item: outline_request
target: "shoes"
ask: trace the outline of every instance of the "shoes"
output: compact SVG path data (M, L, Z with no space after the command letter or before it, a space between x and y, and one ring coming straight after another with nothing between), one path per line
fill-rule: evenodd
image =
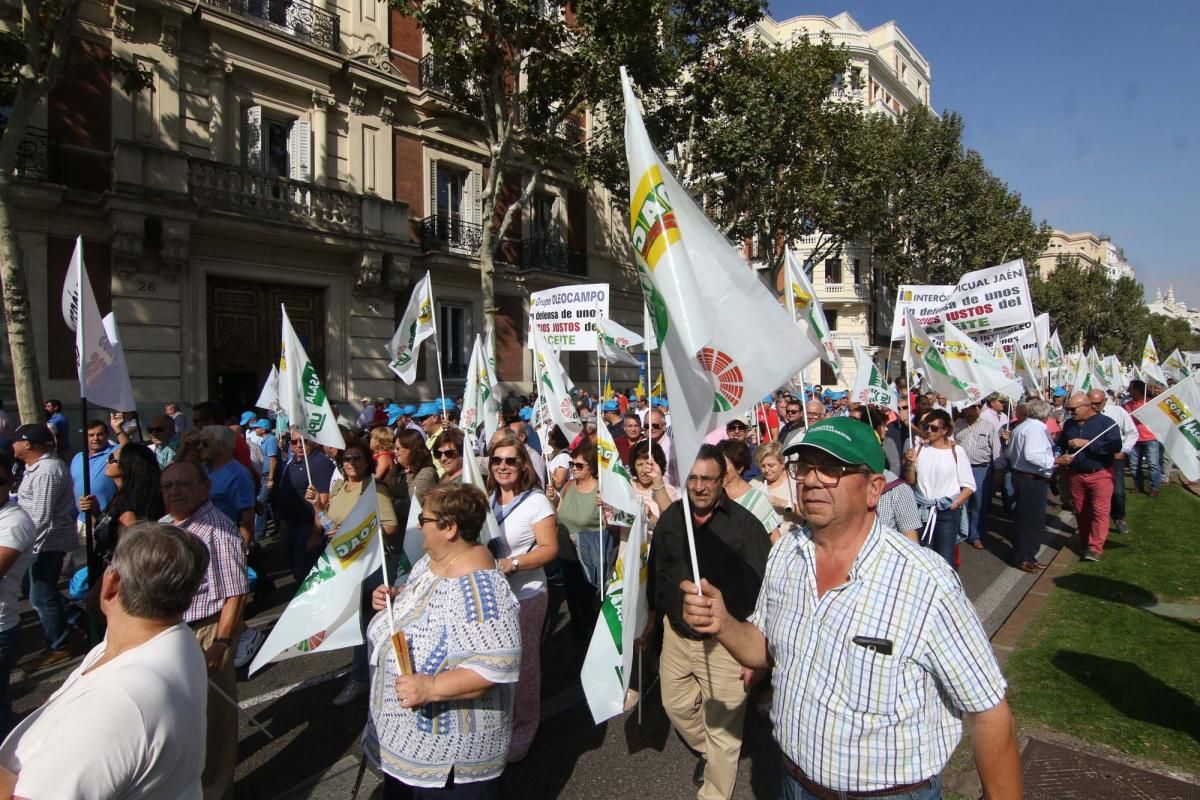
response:
M1148 492L1150 497L1155 497L1159 496L1159 490L1157 489L1152 489Z
M262 631L256 628L247 627L238 643L234 659L235 668L240 668L251 662L264 642L266 637Z
M984 543L980 540L975 540L971 542L971 546L975 549L980 550L984 550Z
M1125 533L1129 533L1129 527L1126 521L1122 519L1123 520L1116 520L1114 527L1116 532L1124 534Z
M1013 565L1018 569L1027 573L1039 573L1045 568L1044 565L1034 561L1024 561Z
M69 648L64 648L60 650L47 650L45 655L33 668L32 672L39 672L59 665L71 659L73 656Z
M704 774L706 766L706 760L702 757L698 759L698 760L692 776L693 784L698 788L703 787L704 783Z
M1093 549L1089 548L1082 557L1082 561L1098 562L1101 556L1101 552Z
M351 678L339 694L332 700L334 707L342 707L347 705L366 693L368 684Z

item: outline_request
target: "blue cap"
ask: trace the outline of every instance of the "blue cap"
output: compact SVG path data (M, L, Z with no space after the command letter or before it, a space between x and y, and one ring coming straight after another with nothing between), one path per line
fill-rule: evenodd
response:
M533 408L527 406L520 409L518 414L520 418L525 421L531 421L533 414Z
M453 411L457 410L457 406L453 400L449 398L444 398L433 401L432 405L437 408L437 413L441 413L443 408L443 403L446 411Z
M257 418L257 414L251 411L246 411L241 415L239 424L245 426L251 421Z
M436 414L440 413L440 407L433 407L433 404L427 402L423 402L418 405L412 416L418 419L424 418Z
M619 403L615 400L607 400L602 405L602 412L619 412Z
M397 403L392 403L384 409L386 414L390 415L395 414L399 414L404 413L402 409Z
M1053 390L1053 397L1065 397L1067 393L1064 387L1055 387Z
M400 418L403 414L399 409L394 411L388 411L387 424L389 426L395 425Z
M417 410L417 406L413 404L408 404L403 407L402 412L404 415L411 416L415 415Z
M272 429L274 426L272 422L268 419L263 418L256 421L251 427L259 429Z
M772 394L768 394L763 397L761 402L764 404L770 404L774 402L774 398Z
M650 402L652 407L663 407L667 406L667 401L662 398L656 397L652 398Z

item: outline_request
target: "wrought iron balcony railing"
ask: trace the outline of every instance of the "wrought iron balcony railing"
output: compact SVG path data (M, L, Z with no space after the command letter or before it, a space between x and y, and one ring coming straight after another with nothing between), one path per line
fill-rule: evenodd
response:
M520 243L517 267L521 269L539 269L579 276L586 275L586 255L581 251L569 247L557 238L542 235L523 239Z
M436 62L434 56L431 54L419 59L419 80L420 88L444 96L448 95L450 91L450 84L445 73Z
M481 249L483 229L481 225L468 222L455 215L432 215L421 220L421 252L448 252L471 256L477 255Z
M53 167L51 141L46 129L28 126L19 144L14 173L17 177L41 181L49 180Z
M272 177L248 169L206 160L190 159L189 164L189 184L191 196L199 205L226 211L243 213L249 216L292 222L324 231L359 234L362 230L362 196L281 177Z
M202 0L209 5L248 18L273 29L282 29L292 36L337 53L340 48L340 19L338 15L317 7L306 0Z

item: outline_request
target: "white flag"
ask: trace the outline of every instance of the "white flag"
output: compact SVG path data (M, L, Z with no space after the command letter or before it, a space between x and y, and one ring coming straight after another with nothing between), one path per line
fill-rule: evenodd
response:
M287 415L290 425L301 432L303 436L321 445L345 449L345 443L318 374L302 345L291 324L285 308L281 303L282 325L282 351L279 369L279 400L282 412Z
M802 329L809 341L818 351L822 360L830 366L839 381L841 378L841 361L821 305L803 267L790 248L785 249L785 278L789 310L792 317Z
M795 326L783 308L673 176L648 137L628 78L622 67L626 149L630 172L631 235L643 290L662 351L662 363L671 410L678 474L686 477L704 436L730 419L746 414L761 397L774 391L820 355L808 340L795 337Z
M389 368L407 384L412 384L415 379L417 362L421 343L435 332L430 272L425 275L415 286L405 312L397 329L389 343Z
M639 366L640 362L638 358L629 352L629 348L643 343L644 339L612 320L600 318L595 321L598 352L601 358L607 361L627 364L633 366Z
M381 568L381 549L375 540L380 533L375 483L372 476L363 486L362 495L328 542L317 563L300 586L251 664L249 671L252 675L266 664L316 652L324 652L363 644L359 620L362 582L367 576Z
M82 237L78 237L64 282L61 303L65 324L76 334L75 351L81 399L86 398L90 403L117 411L135 411L136 407L123 352L117 334L115 317L110 321L111 331L100 315L83 259Z
M499 408L493 390L494 384L490 372L481 337L476 335L468 367L461 412L461 426L468 433L467 444L472 443L478 434L478 425L483 424L486 438L489 443L499 426L498 416ZM470 457L470 453L466 453L463 458Z
M474 486L486 495L490 494L483 475L480 470L477 458L470 452L468 447L468 452L463 453L463 484ZM484 526L480 533L480 542L486 544L491 540L499 537L499 527L489 503L489 507Z
M1047 361L1050 368L1060 367L1063 365L1064 353L1063 348L1056 329L1051 335L1047 348Z
M1191 373L1186 361L1177 347L1171 353L1163 362L1162 368L1166 376L1178 382L1188 377Z
M851 395L853 401L864 404L889 408L898 413L896 398L878 367L859 345L857 339L853 339L852 346L856 363L856 376Z
M534 352L536 385L540 398L545 400L544 411L549 415L549 419L560 428L569 442L582 431L582 423L568 390L567 381L558 357L553 351L538 328L531 325L530 330Z
M637 633L645 627L647 608L646 585L648 552L645 515L640 509L617 561L615 576L608 586L581 672L581 683L594 720L598 724L623 712L625 697L630 683Z
M397 577L411 575L412 568L425 553L424 542L424 537L419 519L421 512L421 505L414 495L410 503L408 516L403 533L403 544L397 573ZM471 458L470 454L464 455L464 459Z
M1167 386L1167 378L1160 365L1157 351L1152 338L1149 334L1144 348L1141 369L1147 379L1165 387Z
M945 396L949 402L960 402L967 401L969 396L967 383L951 373L944 360L931 338L909 309L906 313L905 326L908 338L905 360L911 371L919 372L932 390L938 394Z
M650 316L648 307L643 301L643 337L646 352L650 352L659 348L659 343Z
M255 407L271 410L277 410L279 407L279 374L276 365L272 365L270 372L255 403Z
M1190 481L1200 480L1200 420L1197 416L1200 412L1200 389L1197 385L1197 375L1192 375L1146 403L1133 412L1133 416L1148 428L1162 444L1171 460L1185 477Z
M1036 371L1040 382L1044 382L1046 378L1050 364L1050 353L1051 345L1050 322L1048 313L1043 313L1035 316L1033 328L1038 351L1038 363Z
M1035 333L1031 327L1018 335L1013 346L1014 370L1017 376L1024 384L1027 392L1036 395L1040 395L1040 386L1041 380L1037 374L1036 369L1037 359L1039 358Z
M995 391L1018 400L1021 395L1021 385L1015 378L1006 360L999 362L981 346L950 322L944 322L943 340L945 349L944 362L951 373L968 384L969 401L974 404Z
M632 489L632 478L621 458L607 426L600 423L597 427L597 450L600 476L600 492L603 502L614 510L614 524L626 526L631 523L641 507L641 503Z

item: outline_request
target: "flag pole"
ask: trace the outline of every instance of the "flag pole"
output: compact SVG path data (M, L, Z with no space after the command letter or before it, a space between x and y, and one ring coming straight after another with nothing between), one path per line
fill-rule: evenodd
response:
M603 509L601 508L598 515L599 521L599 535L600 543L598 560L599 592L602 601L606 593L607 579L605 573L605 567L607 562L605 547L605 525ZM604 424L602 416L605 401L603 395L603 380L600 347L600 334L593 324L593 330L596 336L597 382L598 389L597 400L597 412L594 418L598 430L600 425ZM599 468L598 463L594 466L596 470L597 484L597 496L602 498L603 470ZM599 305L596 309L596 315L599 319Z
M86 440L86 430L89 413L89 408L83 360L86 356L85 313L84 314L82 237L78 238L76 247L79 254L79 267L76 271L77 314L76 319L76 358L79 371L81 411L85 430L85 440L81 456L83 479L83 494L88 497L91 493L90 464L90 455ZM85 545L88 585L89 589L96 589L100 571L95 544L93 520L91 513L84 513L85 532ZM88 622L89 641L93 646L99 642L99 628L95 614L88 611Z
M431 322L435 347L435 353L437 357L437 364L439 395L442 408L442 423L444 430L447 426L446 398L444 386L442 362L440 350L440 336L437 325L437 309L433 291L433 284L431 277L428 282L430 298L431 314Z

